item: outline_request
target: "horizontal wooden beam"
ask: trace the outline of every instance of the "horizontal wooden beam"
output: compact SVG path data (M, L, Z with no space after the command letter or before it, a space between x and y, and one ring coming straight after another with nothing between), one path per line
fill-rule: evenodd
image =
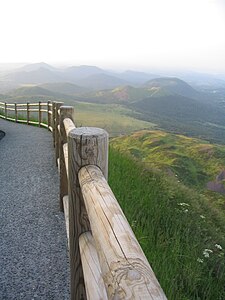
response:
M91 232L86 232L81 234L79 238L79 245L82 264L83 271L84 275L85 287L87 299L91 300L95 300L99 299L104 300L108 300L106 290L102 276L100 265L93 238Z
M109 299L140 299L165 300L166 297L137 240L125 216L100 169L97 166L89 165L80 169L78 176L80 185L89 219L93 236L95 241L97 253L98 253L104 280Z

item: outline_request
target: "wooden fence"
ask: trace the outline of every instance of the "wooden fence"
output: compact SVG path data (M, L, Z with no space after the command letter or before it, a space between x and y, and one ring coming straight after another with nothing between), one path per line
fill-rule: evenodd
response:
M46 102L48 103L24 104L10 104L0 103L0 107L4 112L3 118L21 122L17 117L18 111L26 111L27 119L22 122L46 127L52 131L56 157L56 163L59 169L60 179L60 207L65 216L70 259L71 287L71 299L94 299L145 299L158 300L167 299L155 276L125 216L107 182L108 172L108 133L102 129L91 127L84 127L76 128L74 122L74 108L70 106L65 106L60 102ZM29 121L29 115L30 111L38 113L38 121ZM8 118L7 113L9 109L14 109L15 118ZM48 116L48 122L44 125L41 115L44 111Z
M13 121L20 123L24 123L28 124L37 125L40 127L45 127L49 129L51 131L53 131L52 124L52 107L53 105L51 101L49 101L45 103L41 102L35 103L10 103L0 102L0 117L8 120ZM46 122L44 122L44 115L46 115ZM35 121L32 119L36 119Z

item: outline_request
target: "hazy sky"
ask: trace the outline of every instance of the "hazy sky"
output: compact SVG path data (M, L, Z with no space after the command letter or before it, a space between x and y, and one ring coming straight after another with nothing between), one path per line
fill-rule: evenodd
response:
M96 64L102 67L147 69L152 67L159 68L165 67L184 68L206 71L225 72L225 0L0 0L0 62L37 62L44 61L50 63Z

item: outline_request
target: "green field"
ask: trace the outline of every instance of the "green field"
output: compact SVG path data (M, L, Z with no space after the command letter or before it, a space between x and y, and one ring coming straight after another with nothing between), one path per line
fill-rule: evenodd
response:
M225 262L224 258L225 240L224 235L225 223L224 216L208 202L206 197L179 183L175 178L166 176L163 172L153 170L112 148L110 154L109 165L109 182L137 237L161 285L169 300L220 300L225 299Z
M153 129L156 125L152 123L136 119L136 118L132 117L132 110L126 108L120 105L114 104L108 105L100 104L96 104L76 102L74 105L75 109L75 118L77 126L91 126L103 128L109 132L110 136L116 136L125 134L129 134L135 131L142 129Z

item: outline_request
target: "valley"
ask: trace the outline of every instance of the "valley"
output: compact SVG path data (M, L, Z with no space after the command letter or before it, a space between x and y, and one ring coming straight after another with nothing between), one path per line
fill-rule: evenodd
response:
M129 115L135 124L140 120L141 127L137 125L137 130L144 128L149 128L146 122L156 124L156 128L179 134L201 138L216 143L223 144L225 139L224 133L225 125L225 81L219 77L212 76L201 74L184 75L178 74L181 78L187 79L188 82L173 76L168 76L157 74L132 71L126 71L121 73L104 70L94 66L75 66L64 69L59 69L43 63L24 66L13 71L0 73L0 99L9 103L20 102L29 102L50 100L55 101L62 101L67 105L76 105L77 102L82 103L89 103L92 108L95 106L95 112L99 111L98 115L101 120L101 112L107 111L107 106L112 105L120 106L120 111L127 111L125 118ZM105 121L98 121L105 126ZM120 134L127 133L123 129ZM84 123L82 119L78 121ZM83 115L85 119L85 111Z

